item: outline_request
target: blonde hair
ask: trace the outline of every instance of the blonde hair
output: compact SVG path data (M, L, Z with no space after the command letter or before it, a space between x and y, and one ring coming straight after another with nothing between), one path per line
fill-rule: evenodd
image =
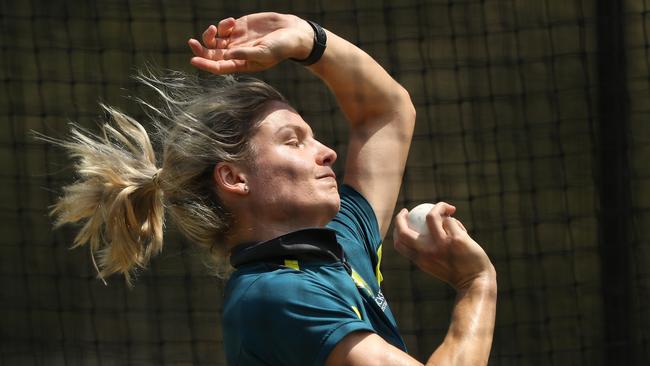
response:
M102 105L108 116L98 136L73 124L71 138L63 141L40 136L45 140L64 147L76 161L77 181L65 187L62 195L51 211L57 227L69 223L81 223L82 227L75 238L73 247L88 245L100 279L115 273L123 273L129 285L135 269L145 267L152 256L162 251L165 208L181 233L209 252L219 273L226 274L229 269L226 250L219 243L229 231L233 218L218 196L212 176L214 166L221 161L246 163L252 155L249 141L258 126L260 116L270 101L287 102L279 92L264 82L252 78L236 79L232 76L203 78L173 71L164 76L148 72L139 74L136 79L156 92L162 101L159 107L137 98L155 127L155 136L162 146L162 158L159 166L148 132L140 123L114 108Z

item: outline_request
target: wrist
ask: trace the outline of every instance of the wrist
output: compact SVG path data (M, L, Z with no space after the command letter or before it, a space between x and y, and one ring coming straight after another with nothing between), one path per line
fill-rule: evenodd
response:
M492 291L496 292L497 286L497 278L496 271L491 264L488 268L458 283L455 287L458 292L465 291L473 290Z
M311 27L307 21L301 18L296 16L292 16L292 26L296 31L295 46L291 50L291 51L287 58L292 59L303 59L308 57L313 45L313 31Z
M318 24L312 21L300 19L302 24L302 28L301 37L299 37L299 45L296 49L296 56L289 58L293 61L300 63L305 66L308 66L313 64L320 60L325 50L327 42L327 36L325 30ZM309 30L310 31L305 30L305 24ZM309 35L308 38L304 36Z

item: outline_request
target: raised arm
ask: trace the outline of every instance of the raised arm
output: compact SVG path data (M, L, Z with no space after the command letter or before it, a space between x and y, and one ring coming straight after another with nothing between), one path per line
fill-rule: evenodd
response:
M335 95L350 124L349 144L346 163L344 182L355 188L367 198L376 213L382 237L384 236L390 224L401 183L415 122L415 111L407 91L390 76L378 63L362 50L332 33L328 31L328 46L321 60L309 68L323 80Z
M351 185L368 199L376 214L383 238L388 229L398 194L414 126L415 111L408 94L381 66L362 50L327 30L327 48L319 61L309 67L311 71L323 80L335 95L350 124L350 136L344 182ZM313 30L307 22L295 16L275 13L258 13L237 19L229 18L222 21L216 26L210 26L203 35L204 48L197 40L190 40L190 46L197 57L192 59L192 64L202 69L219 74L226 73L259 71L270 67L287 58L303 59L308 56L313 46Z

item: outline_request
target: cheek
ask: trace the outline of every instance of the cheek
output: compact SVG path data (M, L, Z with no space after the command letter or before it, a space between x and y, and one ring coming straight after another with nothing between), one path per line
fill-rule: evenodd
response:
M286 164L281 165L277 165L271 173L271 177L279 180L298 181L303 174L299 166Z
M263 192L267 199L284 195L285 192L289 192L298 191L307 182L311 179L312 171L308 163L301 159L297 155L291 156L286 156L286 154L282 156L275 155L261 158L257 161L257 167L251 176L251 188L256 188L259 192Z
M308 149L299 149L278 142L273 136L272 131L263 127L251 143L254 147L252 168L249 174L248 183L250 187L253 201L262 209L266 205L277 206L284 203L288 205L295 203L298 197L303 198L309 195L312 176L317 165L312 151Z
M298 152L290 150L292 151L281 151L280 153L270 154L268 158L260 160L260 169L264 170L264 175L269 179L277 179L298 180L306 178L312 174L312 166L309 159Z
M268 166L264 168L256 175L257 181L257 185L264 187L268 190L271 190L279 188L285 185L289 182L294 182L298 179L299 175L295 170L287 168L288 167L280 165L278 166Z

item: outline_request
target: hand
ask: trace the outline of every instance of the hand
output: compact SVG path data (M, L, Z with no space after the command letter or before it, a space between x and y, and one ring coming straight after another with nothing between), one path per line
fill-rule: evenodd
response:
M406 217L408 212L405 208L398 213L395 219L395 226L393 234L394 246L398 252L412 261L422 270L448 283L458 290L470 285L476 279L484 275L494 273L494 269L485 251L468 234L461 222L451 216L456 211L455 207L441 201L435 205L427 215L427 223L430 233L420 234L409 228Z
M191 64L200 69L217 74L244 72L253 72L267 69L288 58L305 59L313 46L313 31L307 22L295 16L275 13L258 13L245 16L238 19L228 18L219 22L218 26L211 25L203 32L203 46L197 39L191 39L187 42L195 56L191 60Z

